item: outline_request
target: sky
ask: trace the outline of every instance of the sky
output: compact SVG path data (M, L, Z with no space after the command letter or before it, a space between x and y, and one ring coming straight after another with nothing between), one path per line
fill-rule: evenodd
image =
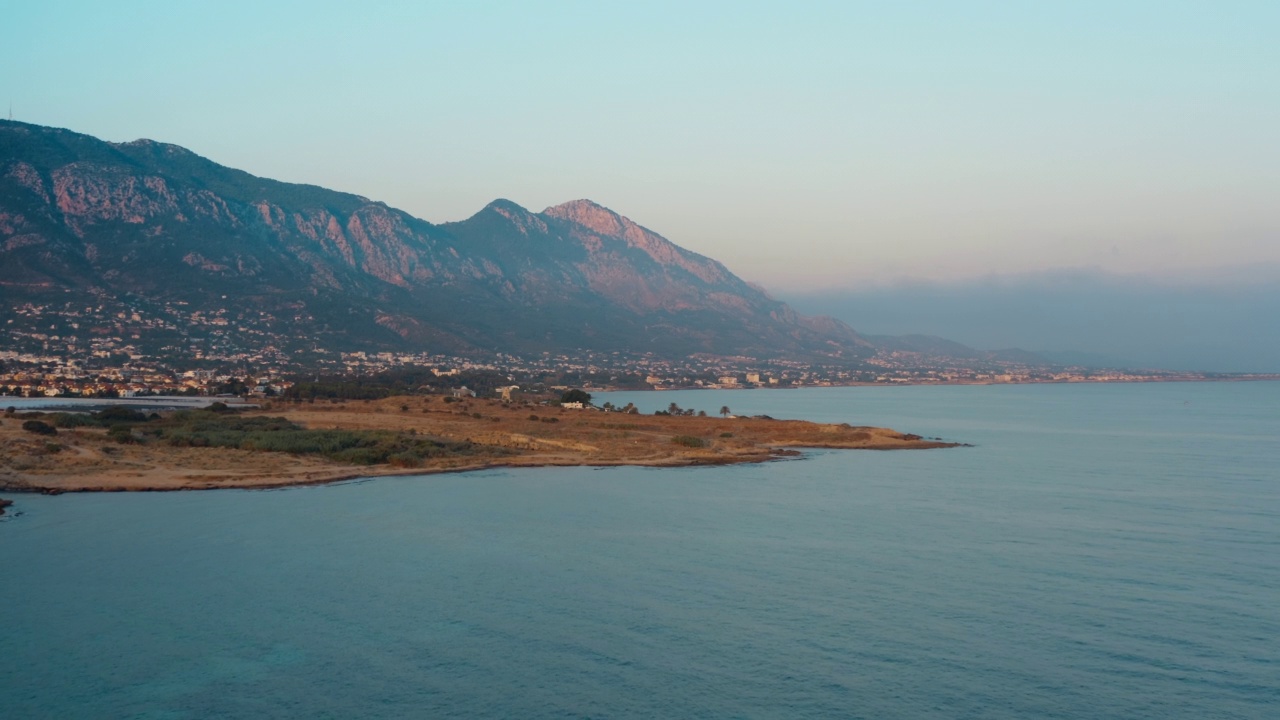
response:
M117 142L144 137L178 144L253 174L356 192L434 222L463 219L500 196L535 210L576 198L591 198L777 292L798 293L955 282L1073 268L1138 277L1200 280L1241 268L1280 265L1280 2L787 2L90 2L10 0L0 27L0 102L12 102L14 119L67 128Z

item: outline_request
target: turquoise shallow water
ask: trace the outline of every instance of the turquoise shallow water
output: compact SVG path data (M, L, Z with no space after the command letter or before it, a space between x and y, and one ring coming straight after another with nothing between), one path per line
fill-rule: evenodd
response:
M975 448L897 453L824 451L765 465L684 469L545 469L397 479L262 492L17 496L19 516L0 523L0 714L7 718L401 717L1088 718L1280 718L1280 383L1214 384L873 388L610 395L652 410L668 405L881 425L974 443Z

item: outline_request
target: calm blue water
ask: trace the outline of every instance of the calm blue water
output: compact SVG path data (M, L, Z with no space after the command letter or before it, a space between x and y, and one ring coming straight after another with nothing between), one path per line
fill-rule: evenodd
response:
M613 395L652 409L668 405L882 425L974 443L974 448L919 452L813 452L798 460L751 466L686 469L546 469L384 480L267 492L18 496L20 516L0 523L0 710L4 718L584 717L833 718L1280 718L1280 383L874 388Z

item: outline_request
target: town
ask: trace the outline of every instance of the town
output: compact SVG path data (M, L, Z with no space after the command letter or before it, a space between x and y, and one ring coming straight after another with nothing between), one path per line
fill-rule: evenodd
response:
M582 351L523 357L503 354L463 357L448 354L326 349L323 333L302 339L272 330L280 321L267 312L235 315L225 309L191 310L181 303L158 305L105 298L99 306L28 305L15 306L0 331L0 394L11 396L128 397L155 395L283 395L300 382L314 384L322 378L364 378L410 373L421 391L441 391L463 387L483 393L514 384L533 391L579 387L598 390L622 389L771 388L858 385L1188 381L1224 379L1272 379L1276 376L1057 367L997 360L942 357L911 352L881 350L867 360L822 363L701 355L675 360L652 355Z

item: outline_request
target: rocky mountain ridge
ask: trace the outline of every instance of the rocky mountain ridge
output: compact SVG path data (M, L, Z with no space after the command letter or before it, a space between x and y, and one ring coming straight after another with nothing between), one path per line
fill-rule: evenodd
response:
M674 356L701 353L769 358L818 358L855 361L875 351L847 325L828 318L806 318L736 276L718 262L682 248L613 211L583 199L534 212L500 199L461 222L434 224L361 196L262 178L212 162L178 146L146 140L113 144L66 130L0 120L0 303L89 302L124 296L222 311L236 318L257 318L281 338L302 338L334 348L520 354L577 350L635 352Z

